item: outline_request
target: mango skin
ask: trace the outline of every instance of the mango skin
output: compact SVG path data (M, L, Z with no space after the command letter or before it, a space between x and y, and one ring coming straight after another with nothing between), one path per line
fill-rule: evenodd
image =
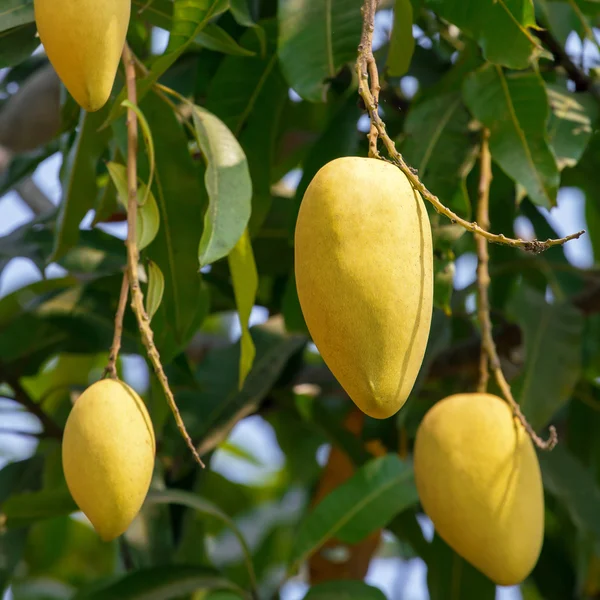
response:
M130 0L34 0L34 13L40 39L50 61L66 88L80 106L89 112L95 112L104 106L110 95L125 42L130 16L131 4Z
M424 511L431 519L437 532L456 552L498 585L506 586L519 584L529 575L537 562L543 544L544 526L544 498L539 462L531 440L504 400L491 394L470 393L453 395L435 404L424 417L417 431L414 450L414 469L416 485Z
M402 407L412 389L422 363L431 324L433 295L433 260L430 221L422 199L399 168L378 159L355 157L344 157L333 160L321 168L308 186L301 203L295 231L295 273L298 296L307 327L325 363L359 409L369 416L381 419L390 417Z
M88 387L77 399L70 413L65 427L62 445L62 460L64 473L69 490L77 505L88 518L102 540L109 541L125 532L143 504L152 478L155 455L155 437L151 420L143 402L137 393L123 382L110 379L103 379Z

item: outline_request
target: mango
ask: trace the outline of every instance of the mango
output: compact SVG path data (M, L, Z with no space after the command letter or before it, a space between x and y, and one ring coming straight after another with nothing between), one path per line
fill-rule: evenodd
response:
M498 585L506 586L519 584L529 575L538 560L544 537L544 498L539 462L531 439L506 402L497 396L483 393L464 393L450 396L438 402L426 413L417 431L414 449L414 467L415 479L422 506L441 538L461 556Z
M431 323L433 294L433 260L430 222L423 200L398 168L379 159L344 156L327 163L315 175L303 196L295 229L295 275L300 306L310 334L324 361L356 406L368 416L383 419L395 414L404 404L413 387L424 357Z
M155 436L151 420L143 401L135 391L123 382L111 379L103 379L88 387L77 399L66 423L62 444L62 460L64 473L69 490L78 507L88 518L102 540L109 541L124 533L140 510L149 488L153 472L155 453Z
M49 60L63 83L78 104L87 111L94 112L103 107L109 98L124 45L130 17L131 0L34 0L34 12L39 36Z

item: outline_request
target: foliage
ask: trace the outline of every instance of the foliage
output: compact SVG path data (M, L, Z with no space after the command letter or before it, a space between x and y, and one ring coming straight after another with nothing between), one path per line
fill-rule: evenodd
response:
M107 224L124 220L123 174L127 147L123 74L120 70L108 105L97 113L80 112L63 89L59 114L38 94L20 99L21 121L2 119L14 90L47 63L37 52L32 0L0 0L0 66L7 67L0 85L0 144L9 147L11 125L24 139L46 119L56 120L55 134L36 149L15 154L0 176L0 191L19 190L44 159L58 152L62 159L60 204L0 239L0 273L15 257L29 258L43 274L50 264L62 266L65 275L28 284L0 299L0 395L0 422L24 408L40 419L39 440L31 456L6 464L0 471L0 593L10 588L15 599L184 598L209 600L272 599L291 578L302 579L320 559L326 566L305 599L382 598L382 592L365 582L329 582L343 556L356 558L366 568L375 554L425 560L430 598L493 598L493 584L452 552L439 537L426 538L420 526L421 510L412 479L411 453L416 429L428 407L451 392L475 390L480 358L473 284L454 289L451 275L474 254L474 237L430 209L436 259L435 307L427 354L410 400L395 417L380 421L367 418L357 430L347 425L352 406L309 342L296 293L293 263L293 230L303 192L318 169L336 156L367 155L368 148L354 67L361 30L361 0L133 0L128 42L144 66L138 84L141 130L139 148L141 276L155 340L184 421L208 468L199 469L180 436L154 374L143 393L157 433L158 453L151 490L139 517L121 540L103 544L76 512L61 470L59 434L76 394L99 378L107 360L126 255L122 241ZM546 495L546 533L540 562L522 587L523 597L556 600L592 598L600 594L600 447L597 433L600 422L600 277L595 263L600 259L598 72L590 60L566 54L566 38L594 45L600 3L590 0L383 0L379 6L376 58L381 76L380 108L390 136L429 189L463 218L474 219L479 173L477 159L482 125L489 129L494 174L490 193L491 230L513 237L517 217L541 238L558 237L547 217L564 187L584 196L587 233L579 244L592 252L593 266L577 267L568 258L569 248L555 247L539 255L497 245L490 245L491 303L495 339L517 400L538 432L553 423L559 432L559 447L540 456ZM245 484L223 475L218 462L233 457L243 473L256 467L258 453L234 444L229 435L237 424L258 421L273 433L284 460L270 476ZM328 495L314 503L316 488L329 476L316 452L329 444L351 460ZM146 357L132 311L126 308L122 353ZM251 306L261 306L269 318L262 324L249 323ZM170 32L166 47L157 51L155 41L160 30ZM241 339L232 341L229 324L240 324ZM95 216L92 228L80 228L90 209ZM29 436L2 427L0 437Z

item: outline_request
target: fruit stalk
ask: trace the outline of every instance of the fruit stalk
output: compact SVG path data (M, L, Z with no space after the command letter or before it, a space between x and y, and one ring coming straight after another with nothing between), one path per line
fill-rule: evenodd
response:
M150 321L144 306L143 296L138 277L138 266L139 256L136 240L137 202L137 145L138 141L137 118L134 110L127 108L128 155L127 160L128 206L127 216L128 224L128 232L126 242L128 276L131 294L131 305L136 317L144 346L158 378L176 422L177 426L189 449L200 466L205 467L188 433L178 409L166 375L162 366L159 353L153 341L153 333L149 325ZM122 58L126 75L126 83L129 102L133 105L137 105L135 61L129 47L125 43Z
M478 387L478 392L486 392L489 377L488 362L491 367L495 379L505 399L518 419L537 447L544 450L553 450L558 440L556 430L553 425L549 427L549 439L544 440L537 435L525 417L513 396L509 385L504 375L493 337L488 294L490 279L488 266L489 262L488 247L488 242L484 235L475 235L478 264L477 269L478 315L482 337L480 361L480 377ZM486 230L489 226L489 191L492 179L491 157L488 144L489 136L489 131L485 128L482 133L482 140L480 152L480 176L478 192L477 220Z
M441 202L438 197L431 193L420 180L416 171L407 164L386 131L386 127L378 112L379 77L372 51L372 42L374 27L374 19L378 0L365 0L362 8L363 18L363 26L356 65L358 80L358 92L363 101L370 118L371 126L369 134L369 156L386 160L379 153L377 146L377 136L381 139L393 163L403 172L417 191L434 206L435 210L472 233L478 234L491 242L505 245L536 254L544 251L551 247L563 244L573 239L577 239L586 232L583 230L560 239L536 240L526 240L509 238L501 234L494 234L480 227L477 222L470 222L460 217ZM374 128L377 135L373 135Z
M114 379L117 379L117 374L116 363L120 349L123 327L123 321L125 309L128 297L129 285L127 270L124 272L117 311L115 317L115 322L113 340L110 351L108 364L105 370L105 376L109 376Z

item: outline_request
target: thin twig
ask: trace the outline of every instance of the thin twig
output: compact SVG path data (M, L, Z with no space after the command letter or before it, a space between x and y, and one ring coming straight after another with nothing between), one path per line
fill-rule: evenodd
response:
M433 205L437 212L443 214L453 222L457 223L472 233L476 233L484 237L491 242L522 249L528 252L539 253L553 246L561 245L570 240L579 238L585 231L583 230L560 239L549 239L545 241L534 240L530 241L508 238L502 234L494 234L483 229L475 222L470 222L460 217L447 207L423 185L418 176L416 170L407 165L402 156L397 150L393 141L387 133L385 124L378 113L377 99L371 90L370 83L370 78L377 69L373 60L372 47L372 42L374 27L374 17L378 0L364 0L363 9L363 27L356 65L356 70L358 77L358 93L362 98L369 115L371 123L371 128L375 128L379 137L383 142L392 162L401 169L412 185L421 195ZM375 158L381 158L376 147L374 149L371 133L369 133L369 155ZM379 87L378 78L371 82Z
M489 192L492 179L491 156L489 149L489 130L485 127L482 132L482 142L480 152L480 175L478 191L477 221L483 229L488 230L490 225L489 220ZM490 278L488 269L489 257L487 240L481 236L475 236L478 262L477 271L478 304L477 306L479 323L483 323L490 312L488 293ZM480 374L477 390L481 392L486 392L489 378L488 357L486 348L482 343L480 354L480 364L479 368Z
M170 389L167 377L162 366L159 353L153 341L153 333L150 327L138 278L138 264L139 256L136 239L137 199L137 144L138 140L137 119L135 112L128 107L127 113L128 153L127 168L128 190L128 231L126 243L129 280L131 293L131 305L137 319L143 342L150 360L164 392L181 434L197 462L203 467L205 467L188 433L178 409L173 395ZM123 50L123 59L126 75L126 82L129 100L133 105L137 105L135 61L127 43Z
M123 327L123 320L128 296L129 284L127 270L123 275L122 283L117 311L115 317L113 342L112 343L109 356L109 361L105 370L104 375L117 380L117 374L116 363L120 349Z
M14 393L14 400L20 404L39 419L43 426L45 434L49 437L57 439L62 439L63 432L61 428L42 408L39 403L34 401L20 383L18 378L3 372L0 375L0 379L6 382L12 389Z
M557 444L557 434L553 425L549 429L550 434L548 440L544 440L537 435L525 417L513 396L509 385L503 373L495 342L493 338L488 293L490 279L488 267L489 259L487 244L487 240L484 236L476 235L476 241L478 261L477 272L478 304L478 317L480 324L482 338L480 360L480 377L477 391L486 392L489 377L488 368L488 360L497 383L504 397L512 409L515 416L521 423L537 447L544 450L551 450ZM477 218L482 227L489 227L489 191L492 179L491 160L488 143L489 137L489 130L483 130L480 154L480 176L478 194Z

